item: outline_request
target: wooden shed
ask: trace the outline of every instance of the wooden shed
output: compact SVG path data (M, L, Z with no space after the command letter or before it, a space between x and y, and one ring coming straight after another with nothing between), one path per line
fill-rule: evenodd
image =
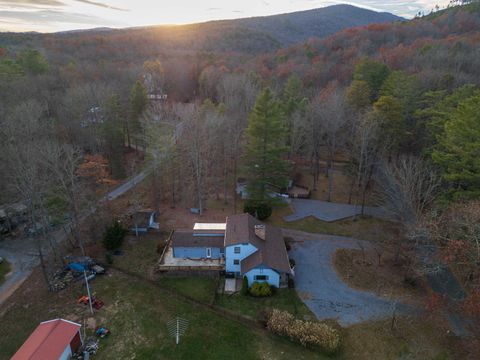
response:
M81 325L64 319L55 319L40 323L29 337L10 360L66 360L70 359L73 353L77 352L83 342L80 331Z

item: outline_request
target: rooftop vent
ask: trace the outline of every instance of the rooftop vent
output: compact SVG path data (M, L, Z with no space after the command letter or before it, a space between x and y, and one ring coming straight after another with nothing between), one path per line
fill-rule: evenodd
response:
M255 235L260 238L260 239L265 240L265 225L255 225Z

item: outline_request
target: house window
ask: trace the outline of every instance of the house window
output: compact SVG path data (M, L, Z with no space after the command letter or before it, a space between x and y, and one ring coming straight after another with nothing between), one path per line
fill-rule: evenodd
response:
M241 247L234 247L234 253L236 254L240 254L241 250Z
M210 248L206 248L206 256L207 258L211 258L212 256L212 249Z
M234 259L233 262L234 265L239 265L240 264L240 260L238 259Z
M266 275L255 275L254 278L255 281L266 281L268 280L268 276Z

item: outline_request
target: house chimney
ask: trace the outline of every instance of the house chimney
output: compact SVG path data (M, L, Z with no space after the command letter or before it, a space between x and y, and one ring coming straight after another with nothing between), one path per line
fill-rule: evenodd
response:
M265 240L265 225L261 224L263 225L255 225L255 235L260 238L260 239Z

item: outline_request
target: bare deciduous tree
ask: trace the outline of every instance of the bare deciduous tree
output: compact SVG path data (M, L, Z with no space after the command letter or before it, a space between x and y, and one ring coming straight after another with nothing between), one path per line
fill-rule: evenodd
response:
M43 245L48 242L53 245L49 238L48 229L48 219L45 215L45 196L49 183L49 178L45 171L41 158L41 150L45 145L46 132L49 128L40 122L44 109L40 104L34 101L28 101L20 104L14 108L2 130L5 140L5 147L8 154L7 158L10 164L8 174L9 184L27 207L31 235L36 246L46 284L50 289L50 283L46 267L45 256Z
M77 171L82 159L82 154L79 148L68 144L59 143L56 139L50 139L43 150L42 157L42 161L53 175L55 182L59 185L67 200L71 218L71 230L74 238L84 256L86 256L85 245L79 230L80 220L80 208L81 188Z
M440 181L439 177L431 166L424 160L418 157L412 156L402 156L397 159L389 163L384 161L377 170L376 179L380 189L379 194L381 203L390 215L408 227L415 226L419 223L428 207L430 206L435 198Z

